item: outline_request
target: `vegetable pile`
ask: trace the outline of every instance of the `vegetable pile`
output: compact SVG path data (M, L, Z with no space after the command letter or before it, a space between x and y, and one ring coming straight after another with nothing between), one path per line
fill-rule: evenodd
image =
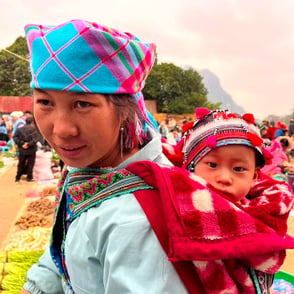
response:
M31 200L28 204L25 210L20 217L16 220L15 224L10 233L8 238L5 243L7 244L5 249L9 251L14 250L28 251L35 250L44 250L48 245L50 240L50 236L53 219L54 206L53 201L48 199L48 197L43 197L43 196L35 200Z
M27 207L26 212L26 213L17 220L15 224L17 226L21 229L24 230L28 229L32 227L40 226L41 227L45 227L51 224L50 220L52 219L52 215L54 207L53 206L53 202L44 197L41 197L40 199L30 202Z
M0 253L0 294L8 294L19 293L26 280L26 273L32 264L36 263L50 242L51 229L53 223L54 201L53 201L56 190L56 185L45 185L37 190L28 192L34 197L28 195L28 202L21 214L17 219L8 236L4 243L4 251Z
M26 273L31 266L33 264L37 262L39 258L44 252L40 250L38 251L27 252L17 251L13 252L13 251L7 252L9 251L0 252L0 290L2 294L14 294L20 292L26 280Z

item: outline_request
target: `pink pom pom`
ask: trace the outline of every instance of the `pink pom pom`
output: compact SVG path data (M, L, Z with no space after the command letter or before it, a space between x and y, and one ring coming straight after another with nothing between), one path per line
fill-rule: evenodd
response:
M212 135L208 137L206 142L207 146L208 147L214 149L216 146L216 136L214 135Z
M182 127L182 131L183 133L187 132L187 131L192 129L193 127L194 121L190 121L192 122L189 122L183 125Z
M264 148L262 148L262 151L266 164L272 164L273 155L268 149Z
M212 111L206 108L198 107L200 108L196 108L195 111L195 115L197 120L201 120L204 117L209 113Z

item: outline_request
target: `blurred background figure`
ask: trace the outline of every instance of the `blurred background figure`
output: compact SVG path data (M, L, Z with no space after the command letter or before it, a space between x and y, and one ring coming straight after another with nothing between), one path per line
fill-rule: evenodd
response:
M168 118L166 118L160 123L159 127L159 131L161 135L164 139L167 139L169 133L168 124Z
M15 178L15 182L19 182L22 175L27 174L27 181L29 182L33 181L33 169L34 167L37 148L37 143L42 140L38 131L34 124L33 116L26 119L26 123L23 127L19 127L14 134L13 139L18 148L18 160L17 173Z
M261 137L264 138L266 138L266 136L269 126L269 121L267 120L263 120L261 125L260 128Z
M289 136L293 138L294 136L294 117L290 120L289 125L289 129L288 127L289 131Z
M10 115L10 116L12 120L13 127L12 128L12 137L13 137L17 129L24 126L25 124L25 119L23 117L23 112L21 111L13 111Z

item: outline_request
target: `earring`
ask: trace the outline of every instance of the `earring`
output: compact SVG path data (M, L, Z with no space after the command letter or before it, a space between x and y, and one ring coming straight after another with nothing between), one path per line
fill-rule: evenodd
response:
M194 172L194 168L195 166L193 161L191 161L191 162L187 169L191 172Z
M123 133L124 129L122 126L120 129L120 144L121 154L121 158L123 158Z

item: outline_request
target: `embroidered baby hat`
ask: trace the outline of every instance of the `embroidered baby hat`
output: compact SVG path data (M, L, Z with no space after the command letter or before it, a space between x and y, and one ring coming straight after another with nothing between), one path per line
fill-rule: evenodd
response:
M210 151L218 147L229 145L243 145L251 147L256 150L257 158L257 165L261 167L265 165L265 157L262 145L263 141L259 134L259 130L257 126L255 126L255 119L253 115L248 113L242 116L232 113L228 110L209 110L205 108L196 108L195 113L196 119L193 125L186 125L188 126L183 128L186 130L183 148L184 158L183 167L192 171L195 165Z
M135 36L130 33L124 32L92 22L77 19L66 22L56 26L30 24L25 26L25 30L30 56L30 66L32 78L30 85L33 88L60 90L106 94L117 94L122 93L129 94L133 94L148 122L148 118L141 90L143 89L145 80L150 72L155 59L155 44L142 42Z

